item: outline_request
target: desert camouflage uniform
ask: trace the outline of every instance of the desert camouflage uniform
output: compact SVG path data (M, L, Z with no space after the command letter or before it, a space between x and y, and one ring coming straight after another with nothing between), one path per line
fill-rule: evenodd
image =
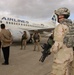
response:
M54 54L54 56L52 68L51 75L69 75L69 72L68 71L70 63L73 61L73 51L71 47L69 48L65 45L67 44L63 42L65 36L69 31L69 30L68 26L64 23L60 23L54 30L54 40L55 42L51 49L51 52L55 53Z
M66 43L67 46L69 47L72 47L73 48L74 47L74 25L71 20L68 20L69 19L65 20L66 22L68 27L69 27L69 31L65 37L64 39L64 43ZM73 60L72 63L70 64L70 68L69 68L70 75L74 75L74 52L73 52ZM73 51L74 51L74 50Z
M69 32L67 34L64 39L64 43L69 47L70 47L74 48L74 25L71 20L67 19L66 19L64 23L66 22L68 24L66 24L69 28ZM69 71L70 75L74 75L74 52L73 53L73 59L72 63L70 63ZM72 50L74 51L74 49Z
M41 38L40 33L36 32L33 34L34 46L34 51L36 51L36 46L37 48L38 46L38 50L37 51L40 51L40 40Z
M74 75L74 24L72 24L71 30L70 34L72 43L73 51L73 60L71 64L70 65L70 69L69 67L70 73L70 75Z

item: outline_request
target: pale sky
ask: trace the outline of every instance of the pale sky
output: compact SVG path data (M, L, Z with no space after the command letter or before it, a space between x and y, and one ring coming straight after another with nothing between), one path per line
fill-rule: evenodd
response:
M70 19L74 20L74 0L0 0L0 14L3 15L1 14L6 15L12 15L23 18L28 19L40 21L45 21L49 20L52 15L52 14L54 11L55 10L60 7L66 7L70 10L71 14Z

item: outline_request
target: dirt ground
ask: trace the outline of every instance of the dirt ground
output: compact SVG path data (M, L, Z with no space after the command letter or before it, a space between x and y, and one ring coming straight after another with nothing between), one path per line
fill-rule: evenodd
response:
M33 51L33 46L35 45L31 44L28 44L26 50L20 50L20 44L16 45L18 44L15 45L15 44L11 46L10 49L10 50L9 65L2 65L3 60L4 62L2 51L1 51L0 66L0 75L49 75L51 70L52 63L52 59L53 55L52 54L48 56L44 62L43 63L39 61L40 56L41 58L42 53L41 53L42 49L40 46L40 49L41 51ZM40 41L43 42L41 44L44 42Z

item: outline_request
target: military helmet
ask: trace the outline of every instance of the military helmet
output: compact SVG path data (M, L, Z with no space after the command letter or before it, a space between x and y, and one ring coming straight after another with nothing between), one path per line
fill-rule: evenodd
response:
M70 12L68 8L63 7L61 8L60 8L56 10L55 9L55 14L58 15L64 15L66 19L67 18L70 16Z

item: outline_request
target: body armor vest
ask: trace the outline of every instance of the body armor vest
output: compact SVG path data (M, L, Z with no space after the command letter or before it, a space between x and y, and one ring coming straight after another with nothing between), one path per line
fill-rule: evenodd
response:
M60 23L67 25L69 27L69 31L64 38L63 43L64 41L64 45L65 43L67 47L74 47L74 25L70 19L67 19L63 21Z

